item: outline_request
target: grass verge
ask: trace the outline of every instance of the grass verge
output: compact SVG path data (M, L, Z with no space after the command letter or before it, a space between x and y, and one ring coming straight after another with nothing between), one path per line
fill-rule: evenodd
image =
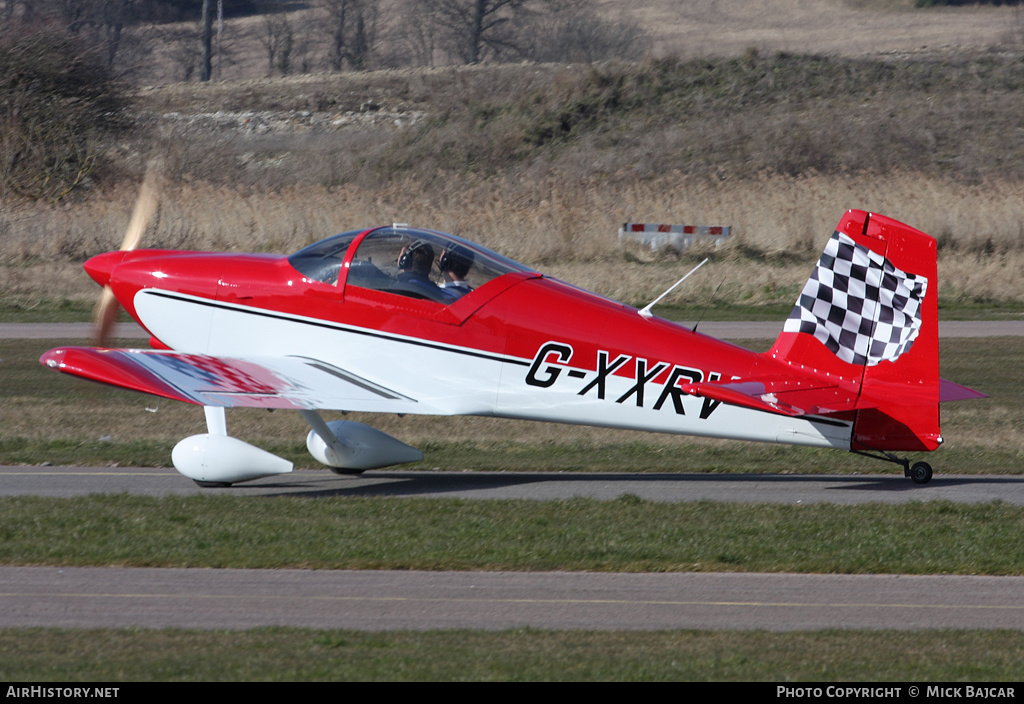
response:
M1024 575L1024 508L998 503L973 505L933 502L900 505L739 505L709 502L679 504L647 501L631 496L611 501L577 499L557 501L320 497L316 501L289 497L262 498L213 496L155 498L123 495L91 496L58 500L30 497L0 498L0 563L11 565L105 565L163 567L578 571L722 571Z
M29 300L22 300L16 297L6 297L0 296L0 323L45 323L90 322L92 318L92 312L93 306L85 302L66 298L52 298Z
M281 681L776 681L851 682L1020 681L1024 672L1024 634L1011 631L976 632L970 631L897 632L831 631L797 633L678 631L640 632L543 631L524 629L493 633L473 631L395 632L372 633L348 631L272 628L225 632L166 630L68 630L62 629L0 629L0 677L11 682Z

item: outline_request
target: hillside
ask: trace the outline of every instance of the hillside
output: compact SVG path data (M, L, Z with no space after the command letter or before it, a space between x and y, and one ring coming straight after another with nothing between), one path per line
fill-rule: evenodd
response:
M708 56L733 56L751 47L765 54L780 51L848 56L853 57L986 48L996 44L1020 43L1024 26L1019 8L984 6L917 9L914 0L689 0L684 3L673 0L602 0L607 12L627 11L653 34L652 48L657 55Z
M146 159L160 157L166 181L160 214L147 236L148 246L288 252L333 232L397 220L457 232L565 279L625 301L643 304L661 292L681 265L676 256L620 248L615 233L626 220L732 225L733 244L715 253L717 272L680 292L680 301L706 301L724 279L718 300L783 307L792 301L823 241L845 208L865 208L897 217L939 238L943 303L1021 306L1024 294L1024 56L1014 43L971 50L957 43L962 35L949 28L938 49L866 55L816 54L743 48L731 56L671 57L595 65L512 64L334 73L151 86L137 90L135 134L108 146L118 171L58 205L11 201L0 212L0 276L5 306L28 309L44 300L91 299L95 293L78 266L86 257L117 245ZM794 27L810 21L813 8L888 17L892 37L902 17L1001 19L1006 30L1017 15L1006 8L922 13L872 9L823 0L789 3L736 1L732 3L691 3L687 17L706 23L730 15L714 8L792 9ZM666 6L653 2L637 2L636 10Z
M990 6L916 9L913 0L673 0L595 0L591 3L602 17L614 23L636 23L645 35L641 50L651 57L679 56L684 58L738 56L751 48L765 55L781 51L855 57L978 50L995 46L1024 46L1024 15L1019 8ZM156 38L161 44L147 52L129 49L133 80L145 85L159 85L182 80L194 59L195 29L194 23L135 28L131 32L147 43ZM266 31L261 17L227 18L219 39L220 53L212 65L215 80L260 79L268 74L267 49L260 36ZM315 9L302 9L285 15L302 37L295 49L296 63L308 62L312 73L325 70L325 17ZM394 63L393 44L404 42L417 21L399 0L380 0L382 47L373 67L407 67L409 63ZM434 65L445 62L438 55Z
M766 56L752 50L736 58L660 59L589 66L495 65L303 76L206 84L182 84L142 90L140 132L161 135L173 178L202 177L215 183L270 187L382 183L411 174L423 179L515 175L524 170L552 170L569 179L633 180L665 175L747 180L765 175L882 175L904 171L971 184L991 179L1024 180L1024 54L997 50L890 58L850 58L778 53ZM244 172L227 166L245 164Z

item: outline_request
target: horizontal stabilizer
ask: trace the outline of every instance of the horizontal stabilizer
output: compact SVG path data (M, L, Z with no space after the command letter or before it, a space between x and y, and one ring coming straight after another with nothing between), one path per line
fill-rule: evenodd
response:
M939 382L940 396L940 402L977 399L980 398L988 398L988 395L948 380L940 378Z
M827 415L853 410L858 407L858 396L856 390L848 390L836 385L823 385L818 378L776 377L768 379L747 379L740 381L709 381L679 386L685 392L735 405L788 416Z
M843 388L837 385L827 386L815 384L813 379L806 380L775 378L774 379L734 381L730 382L714 381L681 385L682 391L731 404L789 416L828 415L850 411L873 409L916 400L914 394L902 389L903 397L895 402L891 396L873 395ZM986 398L987 395L947 380L940 379L940 402Z

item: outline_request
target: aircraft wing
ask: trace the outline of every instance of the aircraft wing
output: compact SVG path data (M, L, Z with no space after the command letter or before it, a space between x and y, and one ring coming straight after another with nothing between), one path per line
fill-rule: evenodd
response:
M306 410L323 409L399 413L434 413L416 400L319 360L299 356L278 357L231 358L153 350L68 347L48 351L39 360L45 365L63 372L107 384L198 405L225 407L245 407Z

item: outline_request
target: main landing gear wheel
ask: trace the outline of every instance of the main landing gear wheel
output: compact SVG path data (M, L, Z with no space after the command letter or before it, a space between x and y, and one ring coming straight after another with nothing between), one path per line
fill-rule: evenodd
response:
M367 470L357 469L350 469L333 467L329 467L330 471L336 475L351 476L357 476L362 474Z
M931 466L925 462L917 462L910 468L908 473L913 482L917 484L926 484L932 479L933 473Z
M196 485L202 488L226 488L232 485L230 482L225 482L205 481L193 480Z

